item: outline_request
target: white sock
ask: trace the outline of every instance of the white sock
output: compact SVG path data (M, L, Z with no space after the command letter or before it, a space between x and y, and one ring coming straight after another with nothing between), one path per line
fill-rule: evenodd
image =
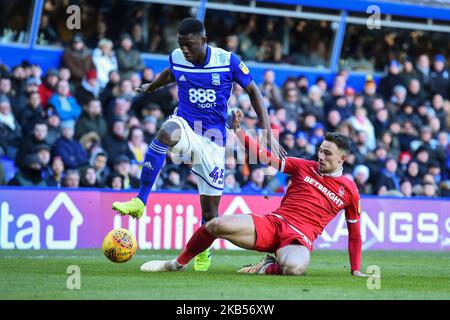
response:
M171 267L175 270L176 270L180 269L184 267L185 266L181 264L177 261L176 257L175 259L171 261Z

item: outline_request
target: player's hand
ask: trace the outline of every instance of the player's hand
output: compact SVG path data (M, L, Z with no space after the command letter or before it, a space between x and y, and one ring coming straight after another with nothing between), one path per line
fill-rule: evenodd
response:
M275 138L272 133L273 132L266 132L264 129L264 132L261 137L260 142L260 146L262 147L264 146L280 159L284 160L287 156L287 152L286 151L279 143Z
M232 125L234 130L240 129L240 124L244 116L241 110L239 109L237 109L232 111Z
M144 93L147 92L148 88L149 88L151 83L145 83L147 84L142 84L141 87L139 87L135 88L135 91Z
M355 270L353 272L352 270L352 275L358 277L368 277L369 275L359 272L361 271Z

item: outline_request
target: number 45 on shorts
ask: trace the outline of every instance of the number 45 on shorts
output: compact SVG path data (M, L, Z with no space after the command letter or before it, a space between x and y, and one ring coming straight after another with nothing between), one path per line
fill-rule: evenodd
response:
M213 179L213 183L223 184L224 173L224 169L220 169L217 167L215 167L211 173L208 175Z

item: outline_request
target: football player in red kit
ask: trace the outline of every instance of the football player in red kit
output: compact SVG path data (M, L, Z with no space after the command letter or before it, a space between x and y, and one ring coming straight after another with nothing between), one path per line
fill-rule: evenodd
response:
M175 271L184 269L191 259L211 245L216 238L225 239L242 248L264 252L275 253L275 257L268 256L256 265L243 267L237 271L243 273L298 275L306 274L314 241L332 219L344 209L349 235L348 247L352 276L367 276L360 272L362 242L360 232L360 200L356 185L342 175L342 166L349 152L351 141L348 137L338 133L327 133L318 151L318 162L291 157L283 160L261 147L239 127L243 116L241 110L233 111L233 125L235 133L250 155L254 157L260 162L268 164L282 172L291 175L292 181L278 209L268 214L247 214L227 216L212 219L195 232L184 249L176 259L167 261L148 261L140 267L143 272Z

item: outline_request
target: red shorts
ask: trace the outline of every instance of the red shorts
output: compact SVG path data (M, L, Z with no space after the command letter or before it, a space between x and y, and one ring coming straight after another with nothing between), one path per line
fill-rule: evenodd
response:
M291 244L300 244L312 251L312 243L302 232L289 224L280 216L272 214L259 215L251 214L256 230L256 241L253 250L264 252L268 252L275 253L278 249Z

